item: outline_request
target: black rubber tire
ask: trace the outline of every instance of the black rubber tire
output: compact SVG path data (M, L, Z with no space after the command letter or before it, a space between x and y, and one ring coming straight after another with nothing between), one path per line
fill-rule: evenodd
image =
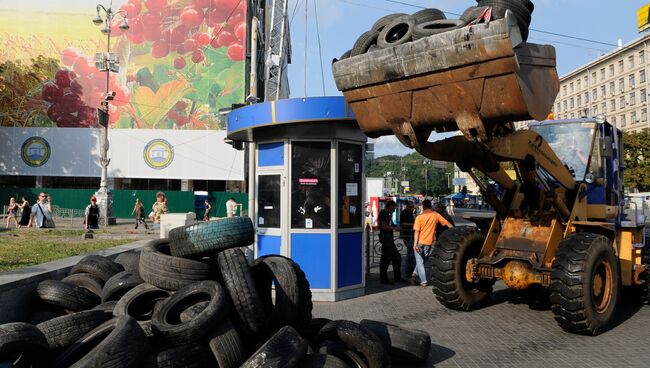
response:
M349 368L348 364L336 356L324 354L308 354L294 367L299 368Z
M412 38L413 31L415 27L415 22L412 16L406 16L397 18L383 28L377 39L377 46L381 48L387 48L410 42Z
M470 6L462 13L459 19L464 21L467 23L469 23L477 19L487 7L475 6Z
M377 44L377 40L379 35L379 31L369 30L360 35L355 42L350 52L350 57L352 57L363 54L369 51L370 47Z
M72 274L62 279L61 281L70 284L82 287L92 292L98 296L100 296L105 283L102 279L91 274L87 273L75 273L77 274Z
M552 266L550 293L551 308L557 322L564 330L574 333L588 335L596 335L607 330L610 326L620 297L620 267L610 240L604 236L586 232L572 234L561 241ZM594 293L594 277L596 272L600 271L599 262L609 263L610 271L609 292L607 292L607 282L604 283L606 289L602 301L605 305L603 310L599 312L596 304L600 301Z
M419 24L432 21L447 19L444 12L442 10L435 8L426 8L413 13L412 16L416 25Z
M350 348L344 343L338 340L325 340L318 345L316 349L319 354L323 354L335 356L346 363L349 367L358 368L368 368L368 365L358 352Z
M306 355L308 344L296 330L290 326L285 326L276 333L247 360L242 364L241 368L257 368L261 367L270 368L275 368L292 367Z
M51 310L39 310L34 312L30 315L29 322L31 324L36 325L50 320L58 317L62 315L62 314L56 312Z
M232 218L226 218L185 226L175 228L169 231L169 242L171 255L178 257L197 257L213 255L226 249L247 246L253 243L255 231L250 217L234 217Z
M244 346L237 332L230 321L225 319L220 322L215 331L210 334L209 341L209 346L215 359L216 359L219 368L237 368L245 361L247 356L244 350Z
M293 260L279 255L263 256L254 261L251 267L256 284L258 293L268 315L272 327L279 328L286 325L290 325L300 331L307 326L311 320L313 306L309 283L304 273ZM275 302L273 305L272 294L272 288L275 284Z
M183 287L199 281L214 279L216 275L216 269L211 265L200 261L171 256L169 248L169 242L166 238L149 241L142 249L140 260L140 277L146 282L157 287L168 290L177 290Z
M139 268L140 252L132 251L128 251L130 252L125 252L120 254L115 258L115 262L122 265L125 270L130 272L134 274L139 274Z
M228 314L228 304L225 291L216 281L202 281L185 287L179 290L167 299L154 311L151 321L152 330L155 335L175 345L188 344L199 340L206 336L212 331L216 329L219 324ZM205 309L190 321L184 323L180 321L180 313L188 307L202 301L210 301Z
M151 321L156 305L165 300L172 294L168 291L161 289L149 284L143 283L128 291L114 306L113 313L116 317L129 315L137 321L147 336L153 336Z
M147 368L171 368L175 367L192 368L201 368L214 366L214 359L209 349L202 344L192 344L190 345L185 345L165 350L152 354L147 358L144 366Z
M114 315L114 309L117 303L117 301L113 300L114 301L110 301L102 303L98 305L92 309L90 310L96 310L104 312L111 319Z
M341 341L351 348L357 351L363 355L368 363L369 368L377 368L390 366L390 359L385 345L376 335L366 328L354 322L345 320L335 320L325 325L320 331L315 341L320 342L327 340L337 340Z
M121 368L140 367L143 359L147 354L147 342L145 334L134 319L126 316L109 320L85 335L60 354L52 365L53 368L75 368L88 367Z
M40 298L45 302L55 306L63 308L67 310L75 312L90 309L100 304L100 298L92 292L84 288L55 280L44 280L37 285L37 292Z
M43 359L48 350L48 343L44 335L38 328L30 324L21 322L14 322L0 325L0 362L7 363L16 363L7 365L10 367L42 367L44 363Z
M237 314L242 321L245 335L262 335L266 330L268 321L268 317L265 311L263 302L257 292L254 279L246 258L242 251L238 249L229 249L219 253L218 258L219 268L223 277L225 287L232 301Z
M309 324L304 328L300 331L303 337L305 337L308 341L313 342L315 341L319 331L324 326L332 320L327 318L322 318L312 318Z
M466 22L462 20L448 19L439 20L421 23L416 25L412 35L414 41L419 39L446 32L457 29L463 28L466 24Z
M399 17L408 16L408 14L402 13L392 13L394 14L389 14L380 18L376 21L374 23L371 28L371 30L375 31L380 32L384 29L384 27Z
M72 344L87 333L108 320L108 316L103 311L97 310L89 310L58 317L48 321L41 323L36 326L43 334L46 338L50 350L52 350L64 348Z
M103 302L114 300L118 300L128 291L144 282L138 274L134 274L129 271L123 271L116 274L105 283L101 296Z
M371 331L378 337L388 345L389 349L389 354L403 358L419 362L424 362L428 358L431 346L431 340L430 335L426 332L421 330L404 328L396 325L378 321L364 319L359 324Z
M463 311L468 311L479 307L489 295L492 290L491 282L467 283L465 276L466 263L469 259L478 257L483 244L484 238L478 229L471 227L463 227L459 226L447 230L443 233L433 249L431 259L432 266L431 271L433 292L439 302L447 308Z
M197 316L206 308L209 303L208 301L203 301L205 302L200 302L190 306L181 312L180 317L180 321L184 323L189 321Z
M528 38L529 32L529 28L531 21L531 12L526 5L520 0L481 0L478 5L481 6L488 6L492 7L492 18L495 20L504 18L506 10L511 10L515 16L520 29L521 36L524 43Z
M70 274L85 273L89 273L99 278L105 282L114 275L119 272L124 271L124 267L121 265L105 257L97 255L89 255L84 257L71 269Z
M352 56L351 55L352 50L348 50L342 54L338 60L343 60L348 58Z

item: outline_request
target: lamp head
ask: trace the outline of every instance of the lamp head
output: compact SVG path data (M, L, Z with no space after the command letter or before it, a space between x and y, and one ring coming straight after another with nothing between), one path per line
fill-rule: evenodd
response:
M126 18L123 18L123 21L122 24L118 27L123 30L128 30L130 28L128 22Z
M107 22L103 28L101 30L102 33L105 34L109 34L111 31L110 26Z
M102 24L103 22L103 20L99 14L99 12L96 17L92 20L93 24L97 25L98 26Z

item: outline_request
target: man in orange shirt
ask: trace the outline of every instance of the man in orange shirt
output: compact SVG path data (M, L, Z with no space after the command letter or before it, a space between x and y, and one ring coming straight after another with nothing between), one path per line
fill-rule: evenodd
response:
M426 276L426 272L424 266L425 261L431 253L431 249L435 238L436 228L437 224L439 223L450 228L454 226L437 212L432 211L432 204L430 200L425 200L423 203L423 212L417 216L413 227L414 233L414 250L416 261L416 266L413 272L412 282L415 282L415 277L416 273L420 280L420 286L426 287L428 284Z

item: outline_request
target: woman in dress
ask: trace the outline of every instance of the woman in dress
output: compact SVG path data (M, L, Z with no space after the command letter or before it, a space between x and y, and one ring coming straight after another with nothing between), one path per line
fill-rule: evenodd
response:
M8 214L6 222L6 228L9 228L9 224L12 219L14 223L16 228L18 228L17 215L18 205L16 201L15 202L15 197L11 197L8 209Z
M18 221L18 226L19 228L23 226L28 226L31 214L31 207L28 201L26 196L22 196L22 204L20 205L19 206L21 210L21 217L19 223Z

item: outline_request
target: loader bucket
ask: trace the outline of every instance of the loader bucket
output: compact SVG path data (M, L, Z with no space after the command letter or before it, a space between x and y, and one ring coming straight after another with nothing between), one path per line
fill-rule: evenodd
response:
M362 131L371 137L394 134L406 145L413 147L417 144L408 138L415 134L426 137L433 131L441 132L461 130L468 138L489 139L490 131L498 125L529 119L544 120L551 110L559 88L555 50L552 46L523 43L515 17L508 11L503 19L450 31L405 44L378 50L335 62L332 67L336 84L353 111Z

